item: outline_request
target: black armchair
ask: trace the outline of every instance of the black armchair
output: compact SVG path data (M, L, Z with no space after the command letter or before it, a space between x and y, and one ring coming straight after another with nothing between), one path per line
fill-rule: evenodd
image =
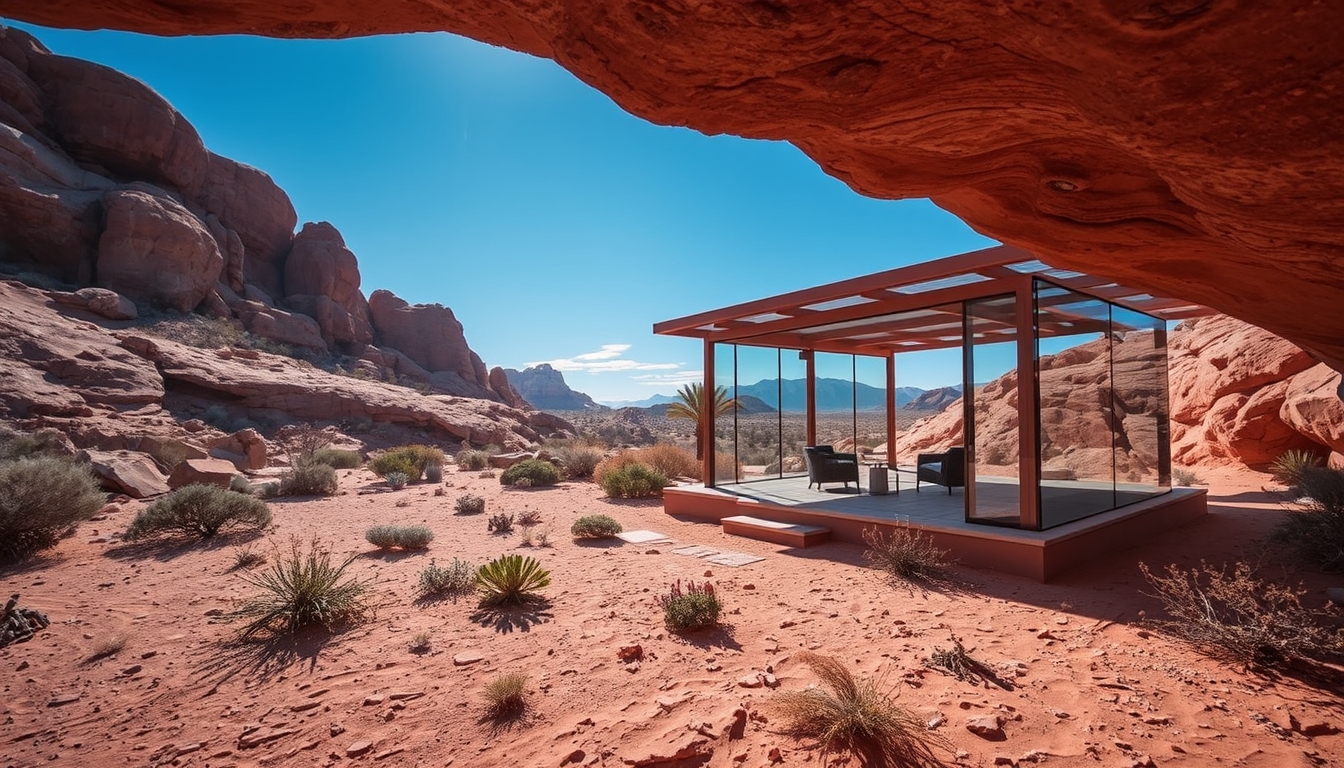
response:
M809 446L804 447L805 460L809 477L809 490L814 483L819 487L825 482L844 482L847 489L849 482L859 484L859 472L857 455L853 453L835 453L831 445Z
M965 449L961 447L953 447L942 453L923 453L918 455L916 473L916 488L917 492L921 481L948 487L949 496L953 487L965 487Z

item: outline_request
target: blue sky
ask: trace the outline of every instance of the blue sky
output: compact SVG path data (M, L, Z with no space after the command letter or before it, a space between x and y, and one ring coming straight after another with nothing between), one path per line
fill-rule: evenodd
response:
M211 150L267 171L292 198L300 220L333 222L359 259L364 292L386 288L413 303L440 303L453 308L473 349L491 366L517 367L547 361L564 371L569 385L600 400L640 399L700 378L701 350L697 341L653 336L650 325L658 321L994 244L926 200L882 201L864 198L829 176L791 145L656 126L633 117L553 63L445 34L419 34L332 41L275 40L237 36L161 38L112 32L84 32L15 25L30 31L55 53L89 59L128 73L156 89L194 124ZM901 371L899 384L926 388L955 382L958 373L930 368Z

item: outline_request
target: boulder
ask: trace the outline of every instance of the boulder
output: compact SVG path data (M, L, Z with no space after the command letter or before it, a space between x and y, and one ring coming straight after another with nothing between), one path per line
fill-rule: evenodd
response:
M228 488L234 475L238 474L238 469L232 462L214 458L186 459L175 467L168 479L168 485L174 489L193 484L209 484Z
M97 276L98 285L138 299L150 300L181 312L191 312L211 292L223 269L224 261L217 244L199 219L170 197L141 186L134 189L112 190L103 195L104 229L98 243Z
M1341 374L1321 363L1288 380L1279 414L1280 418L1298 432L1335 452L1344 453L1344 401L1340 399Z
M86 310L110 320L130 320L138 317L138 310L134 303L114 291L100 288L83 288L73 292L52 291L51 298L55 301L64 305Z
M525 460L537 458L537 452L521 451L497 454L488 457L489 463L492 468L501 469L506 469Z
M429 372L450 372L488 393L488 374L482 361L468 347L462 328L450 309L438 304L410 305L389 291L377 290L368 299L374 327L380 345L396 349Z
M510 383L507 373L502 367L496 366L489 371L488 378L489 388L498 395L503 402L511 407L530 410L531 406Z
M363 345L371 343L373 336L368 303L360 290L360 276L356 257L347 247L337 228L326 222L306 224L294 238L291 250L285 262L284 276L287 305L316 319L325 339L332 344Z
M268 464L268 446L266 441L255 429L246 428L212 442L210 453L212 457L224 459L234 463L239 471L264 469Z
M77 455L78 460L88 462L95 473L100 478L105 489L139 499L160 495L169 492L169 485L155 463L152 457L147 454L124 450L110 451L84 450Z
M264 171L209 152L205 182L196 203L210 213L215 214L225 228L236 233L244 249L243 276L246 282L253 283L272 296L284 296L282 262L289 249L298 217L288 196Z
M283 344L326 352L328 348L318 323L307 315L289 312L252 301L240 301L233 304L232 309L248 331L263 338Z
M135 445L134 450L152 456L160 466L172 468L185 459L200 459L208 457L208 453L205 449L182 440L154 435L141 435ZM183 423L183 429L190 432L192 427Z

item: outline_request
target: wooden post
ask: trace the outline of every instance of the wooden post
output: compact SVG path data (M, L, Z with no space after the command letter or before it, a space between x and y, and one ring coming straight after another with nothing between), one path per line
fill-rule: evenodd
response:
M1039 479L1040 462L1038 437L1039 415L1035 352L1036 340L1033 281L1030 275L1022 275L1017 281L1015 292L1015 304L1017 347L1017 385L1019 460L1019 522L1021 529L1040 530L1041 524L1039 501Z
M896 415L896 369L894 353L889 353L886 357L886 410L887 446L886 453L888 466L894 471L896 465L896 440L897 436Z
M812 349L804 351L806 362L806 445L817 445L816 391L815 377L816 379L815 353Z
M703 400L701 418L701 433L702 473L703 483L706 488L714 487L716 483L715 472L715 427L714 399L716 390L714 373L715 365L714 341L705 338L704 343Z

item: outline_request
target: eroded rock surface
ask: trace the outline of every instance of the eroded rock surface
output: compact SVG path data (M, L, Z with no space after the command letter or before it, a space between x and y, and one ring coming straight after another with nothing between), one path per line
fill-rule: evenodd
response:
M139 0L101 2L0 0L0 14L49 26L123 29L165 35L243 33L282 37L332 38L396 32L445 30L554 60L640 117L662 124L791 142L859 193L888 198L927 196L983 233L1028 249L1056 266L1093 272L1160 295L1176 295L1264 327L1344 369L1344 316L1338 311L1344 234L1344 120L1336 104L1344 93L1343 4L1302 0L1259 6L1231 2L1162 4L1084 0L1078 3L993 6L968 1L861 5L826 2L672 5L644 0L461 2L428 6L415 0L391 0L378 5L241 1L218 13Z

